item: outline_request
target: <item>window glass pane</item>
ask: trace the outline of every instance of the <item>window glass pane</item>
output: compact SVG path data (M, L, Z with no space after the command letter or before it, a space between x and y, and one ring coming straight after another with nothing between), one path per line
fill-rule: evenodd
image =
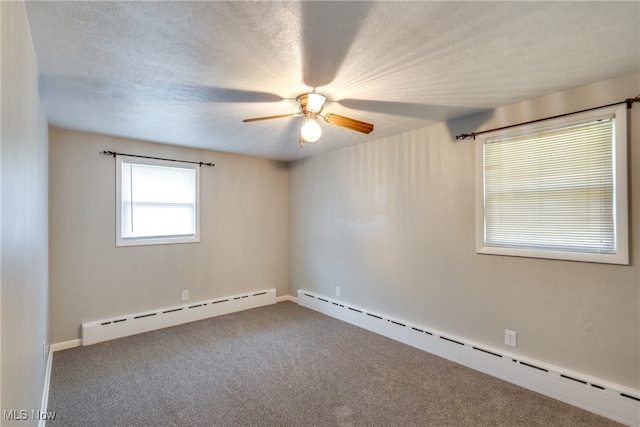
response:
M187 169L139 164L137 165L131 165L132 175L132 199L138 202L163 203L163 202L174 203L193 203L195 200L194 188L195 184L195 173L194 169Z
M121 168L121 239L194 237L197 232L196 227L197 219L197 174L195 168L182 168L133 163L122 161Z
M545 130L503 139L487 140L484 145L484 199L485 245L489 246L597 253L616 253L614 206L613 119L602 119L585 123L572 124L560 129Z
M139 237L152 236L156 237L165 236L183 236L194 235L195 230L193 205L170 205L144 204L134 203L132 211L133 223L130 230L123 230L123 237ZM125 210L129 207L122 206Z

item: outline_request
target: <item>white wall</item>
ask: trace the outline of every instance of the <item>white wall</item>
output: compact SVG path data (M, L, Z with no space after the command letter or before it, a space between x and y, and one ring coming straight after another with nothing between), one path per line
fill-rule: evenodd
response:
M631 133L630 158L632 265L622 266L485 255L475 253L475 170L473 141L456 141L454 135L498 127L621 101L640 94L640 75L634 74L501 108L496 110L298 161L290 166L290 295L302 289L335 298L335 286L341 287L341 300L392 317L428 327L635 389L640 388L640 146L640 104L629 111ZM503 345L505 328L518 331L518 347L514 349Z
M84 322L183 304L180 293L184 289L190 290L190 301L197 301L275 287L278 295L286 295L288 290L288 169L286 164L257 158L170 146L52 128L50 132L50 226L51 340L55 343L80 338L80 325ZM115 247L115 163L113 158L97 153L106 150L143 155L215 163L215 168L201 167L201 230L200 243L126 247Z
M42 399L46 364L43 348L43 340L48 344L48 275L47 182L48 154L47 125L39 94L38 73L23 2L4 2L0 3L1 75L2 97L0 135L0 245L1 249L0 258L1 387L0 417L8 410L39 410ZM1 425L34 425L37 421L9 421L2 419Z

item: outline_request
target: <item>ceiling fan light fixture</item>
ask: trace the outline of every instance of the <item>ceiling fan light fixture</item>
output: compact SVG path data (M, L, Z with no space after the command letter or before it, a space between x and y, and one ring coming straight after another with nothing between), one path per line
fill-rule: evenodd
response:
M243 122L252 122L290 117L304 117L298 140L301 147L307 142L315 142L321 137L322 131L318 119L320 117L327 123L367 134L373 131L374 125L347 117L331 113L323 113L324 105L327 99L325 96L314 92L309 93L304 93L295 98L299 106L299 112L295 113L277 115L252 118L243 120Z
M307 142L314 142L318 140L322 134L322 130L318 122L315 114L309 114L305 116L304 122L301 129L301 135L303 139Z
M316 93L309 93L307 96L307 102L306 109L313 113L320 113L323 107L326 100L326 97L320 94Z

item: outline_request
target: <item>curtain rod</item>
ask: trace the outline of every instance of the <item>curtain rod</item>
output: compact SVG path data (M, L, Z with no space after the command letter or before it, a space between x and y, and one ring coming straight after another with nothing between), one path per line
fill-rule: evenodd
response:
M640 102L640 95L633 98L629 98L622 101L602 106L591 108L569 113L554 116L530 121L501 127L497 128L464 134L464 133L456 136L456 140L463 139L472 138L475 140L475 136L482 134L501 130L510 128L534 123L547 120L564 117L572 115L590 111L613 106L618 105L625 103L627 104L627 109L631 109L634 102Z
M159 160L178 162L185 163L193 164L197 164L201 167L204 166L208 166L212 167L216 165L212 163L199 162L183 160L172 159L156 157L137 155L132 154L120 153L112 151L99 151L99 154L108 155L112 155L114 158L119 155L122 156L141 158Z

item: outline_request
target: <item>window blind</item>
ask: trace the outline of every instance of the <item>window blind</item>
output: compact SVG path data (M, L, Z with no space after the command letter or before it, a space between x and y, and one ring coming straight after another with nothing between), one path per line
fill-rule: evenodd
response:
M565 125L561 128L549 129L499 139L487 139L483 145L484 177L484 245L491 247L518 248L573 252L610 254L616 251L614 144L613 116Z
M122 188L121 199L121 235L123 239L151 238L194 236L196 232L196 171L192 168L169 167L123 162L121 168L121 184Z

